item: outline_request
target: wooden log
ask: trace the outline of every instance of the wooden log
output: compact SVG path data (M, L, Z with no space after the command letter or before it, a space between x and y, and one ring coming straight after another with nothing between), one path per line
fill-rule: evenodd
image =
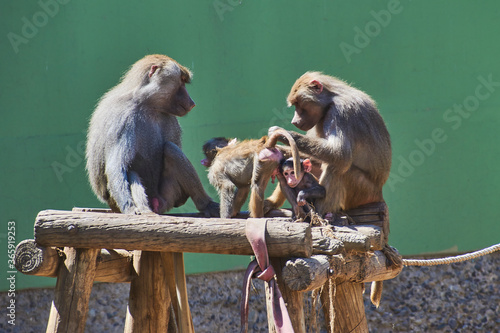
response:
M164 274L163 262L161 257L161 253L144 251L134 251L134 265L138 275L131 283L130 292L124 331L126 333L150 332L151 333L168 331L170 315L170 295L168 289L167 280Z
M39 246L33 239L28 239L20 242L16 247L14 260L16 269L24 274L31 275L56 277L58 272L60 256L56 248Z
M354 208L345 212L349 217L357 225L375 225L381 228L384 238L384 245L387 244L390 231L389 218L389 214L388 207L385 202L378 202L374 203L371 203Z
M274 209L266 213L265 217L279 218L280 217L284 218L291 219L292 213L290 209ZM93 208L73 207L72 212L95 212L108 213L112 213L112 209L100 208ZM163 214L167 216L188 217L200 217L202 218L206 216L202 213L177 213L173 214ZM246 219L250 217L249 211L240 211L234 218Z
M39 212L35 224L35 239L38 244L46 246L71 246L81 248L112 248L168 252L192 252L249 255L254 254L245 234L246 220L232 219L188 218L180 217L162 216L154 214L138 215L107 213L74 212L47 210ZM284 222L268 218L266 237L269 255L277 257L288 256L309 257L312 251L311 227L306 223L298 223ZM267 219L259 219L264 223Z
M381 250L384 246L384 235L380 227L372 225L366 225L362 226L352 225L350 226L335 226L333 232L334 237L342 242L347 251L357 251L361 252ZM319 228L325 228L324 226Z
M100 249L82 249L68 248L64 250L66 257L63 263L59 268L58 278L55 289L55 295L51 307L46 333L61 332L65 332L84 333L89 300L95 274L96 266L96 259Z
M313 254L327 254L332 255L340 253L344 250L344 243L340 239L336 239L331 227L314 227L310 229L312 233L313 249ZM364 240L363 247L366 241Z
M133 255L130 251L118 249L102 249L97 258L97 267L95 277L95 281L104 282L109 282L118 283L129 282L137 276L133 264Z
M65 255L64 251L51 247L46 247L38 245L33 239L28 239L19 243L16 249L15 260L16 267L22 274L50 277L57 277L59 267L64 259ZM130 282L136 275L132 263L132 253L125 250L112 250L102 249L96 259L97 263L94 281L105 282Z
M305 327L304 304L304 293L295 291L291 289L283 282L282 275L282 268L286 262L286 258L270 258L270 262L276 273L276 278L278 286L285 302L288 313L295 333L306 333ZM272 333L278 332L274 326L274 319L270 314L272 313L271 296L266 283L266 305L268 313L268 320L269 332Z
M344 281L337 281L331 285L327 283L320 294L326 321L329 332L342 333L348 332L359 333L369 333L368 329L363 300L363 286L359 283ZM330 315L331 308L329 305L333 296L334 326L331 330Z
M194 333L194 327L192 322L192 318L188 302L187 288L184 264L183 253L161 253L164 266L164 273L167 280L168 287L175 316L176 324L178 328L179 332Z
M386 258L382 251L376 251L359 254L349 254L345 257L342 255L329 256L323 255L314 255L310 258L296 258L288 260L283 270L283 278L284 282L290 289L304 292L316 289L324 285L329 278L335 278L339 281L362 282L381 281L391 279L397 276L401 271L403 267L386 266Z

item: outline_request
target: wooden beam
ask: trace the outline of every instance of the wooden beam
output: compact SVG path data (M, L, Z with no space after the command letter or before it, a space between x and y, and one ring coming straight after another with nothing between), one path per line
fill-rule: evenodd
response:
M350 332L355 333L369 333L368 329L364 305L363 298L363 285L359 283L344 281L335 281L331 287L328 282L324 287L320 296L329 332L340 333ZM330 313L333 310L334 326L332 330L329 318L331 318ZM333 296L333 309L329 305Z
M65 255L64 251L53 247L46 247L38 245L33 239L28 239L19 243L16 249L15 256L15 266L22 274L50 277L57 277L58 270L64 259ZM96 259L97 263L94 281L105 282L130 282L136 275L132 263L132 253L126 250L114 250L102 249Z
M323 255L314 255L310 258L296 258L288 260L283 270L283 279L285 284L292 290L305 292L316 289L324 285L329 278L335 278L339 281L362 282L381 281L391 279L397 276L402 271L402 266L398 267L391 266L387 267L386 262L386 258L382 251L376 251L366 253L329 256Z
M57 277L60 262L60 258L58 251L55 247L46 247L40 246L32 239L28 239L20 242L16 247L14 260L16 269L21 272L28 275L32 275L52 277Z
M282 276L282 268L286 262L286 258L270 258L270 262L276 273L277 283L286 305L287 310L295 333L306 333L305 325L304 306L304 293L295 291L291 289L285 284L283 283ZM270 295L268 287L266 283L266 306L268 313L268 317L269 333L276 333L277 329L274 325L274 319L272 315L271 295Z
M96 270L96 259L100 249L82 249L68 248L64 250L66 257L63 263L59 268L58 278L55 289L55 296L51 308L46 333L65 332L83 333L85 329L85 325L88 309L88 304Z
M144 332L148 333L163 332L167 332L169 326L171 298L169 292L162 259L160 252L134 251L134 265L135 269L138 273L138 277L133 280L132 279L124 331L126 333L135 333ZM174 272L169 273L174 274Z
M245 235L246 220L239 219L195 218L164 216L154 214L138 215L107 213L74 212L50 210L45 210L38 214L35 224L35 239L38 244L45 246L69 246L81 248L114 248L132 250L159 251L164 252L188 252L251 255L253 251ZM306 223L294 223L268 219L266 237L269 255L277 257L290 256L309 257L312 253L311 227Z
M291 210L287 209L273 209L268 212L265 216L266 217L279 218L277 217L287 218L291 218L292 214ZM112 213L112 209L100 208L93 208L73 207L72 212L97 212ZM190 217L207 217L202 213L180 213L170 214L162 214L165 216ZM246 219L250 217L249 211L240 211L234 218L242 219Z

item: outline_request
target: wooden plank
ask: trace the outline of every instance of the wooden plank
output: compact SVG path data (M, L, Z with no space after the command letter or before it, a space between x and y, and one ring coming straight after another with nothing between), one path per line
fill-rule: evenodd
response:
M100 249L84 249L66 248L64 251L66 257L63 263L59 268L58 278L55 289L55 296L51 308L46 333L63 332L82 333L84 332L89 300L96 268L96 259Z
M107 248L169 252L189 252L252 255L253 251L245 235L246 220L238 219L198 218L163 216L153 214L135 215L108 213L75 212L47 210L39 213L35 223L35 239L38 244L45 246L71 246L81 248ZM289 256L309 257L312 252L311 227L306 223L294 223L262 218L263 223L267 220L266 238L269 254L276 257Z

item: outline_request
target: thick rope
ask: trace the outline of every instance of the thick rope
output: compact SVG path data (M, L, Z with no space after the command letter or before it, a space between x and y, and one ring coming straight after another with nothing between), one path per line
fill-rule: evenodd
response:
M461 262L469 260L483 256L500 250L500 243L495 245L494 245L484 249L469 253L461 255L436 259L403 259L403 266L429 266L449 264L454 263Z

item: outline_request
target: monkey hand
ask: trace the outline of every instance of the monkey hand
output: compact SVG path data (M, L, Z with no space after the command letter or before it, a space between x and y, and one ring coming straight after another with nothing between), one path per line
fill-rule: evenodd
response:
M199 211L207 217L219 217L220 215L220 207L219 203L213 202L215 201L211 201L207 204L208 205Z
M302 219L306 217L306 215L302 207L297 204L292 207L294 218L295 219Z
M302 206L306 205L305 192L301 190L301 192L300 190L297 196L297 202L298 206Z
M274 132L279 131L285 131L286 133L286 130L278 126L273 126L269 128L268 133L268 137L271 137ZM289 144L287 139L286 139L282 134L279 141L285 143L285 144Z
M274 169L272 174L271 175L271 181L273 185L275 182L276 176L277 178L279 174L280 175L279 167L275 169Z
M155 214L155 213L148 208L141 208L134 205L133 206L129 206L129 207L124 209L122 213L136 215Z

